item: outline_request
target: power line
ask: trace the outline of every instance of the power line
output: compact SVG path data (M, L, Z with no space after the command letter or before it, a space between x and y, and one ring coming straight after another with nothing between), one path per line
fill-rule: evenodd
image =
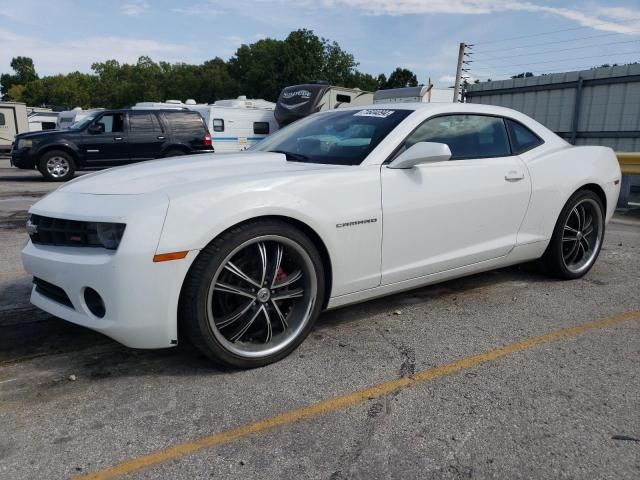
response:
M564 71L558 71L558 67L550 70L534 70L527 72L535 75L535 76L558 73L565 73L573 71L587 70L596 68L600 68L592 65L570 66L562 69ZM524 73L528 73L523 71L508 73L502 73L490 70L484 69L479 69L480 71L484 70L487 74L481 76L491 77L489 76L504 77L512 77ZM467 73L474 73L471 71ZM479 71L474 69L475 72ZM625 66L623 65L617 65L620 66ZM615 61L612 63L616 63Z
M546 54L566 51L570 51L588 48L596 48L606 46L623 44L627 44L631 43L640 42L640 39L633 39L635 40L623 41L611 42L607 43L593 44L583 46L560 49L544 50L546 51L523 54L505 56L501 56L500 59L515 58L517 57L542 55Z
M551 31L547 31L528 35L506 38L501 39L492 41L475 43L474 43L469 46L484 45L493 44L498 43L526 38L529 38L563 32L579 30L589 28L594 28L599 26L615 24L623 24L638 21L640 21L640 17L635 17L635 18L614 22L604 22L599 24L595 24L586 26L574 27L570 28Z
M636 54L640 54L640 51L630 51L628 52L617 52L614 54L609 53L601 55L592 55L580 57L576 57L569 59L572 61L577 60L581 60L593 58L597 58L610 57L613 55ZM516 63L512 63L508 66L522 66L526 67L532 65L547 64L551 63L566 62L568 59L556 59L554 60L544 61L540 62ZM496 66L484 63L486 65L494 68L499 67L503 66ZM471 62L476 62L472 60Z
M557 44L566 43L594 38L600 38L609 36L620 35L624 35L621 33L614 32L616 33L611 33L596 35L580 37L554 41L550 42L546 42L530 44L523 45L501 49L497 49L485 51L481 50L473 53L479 53L484 55L490 53L506 51L515 50L523 48L527 48L531 47L549 45ZM632 32L636 33L640 33L640 30L633 30Z

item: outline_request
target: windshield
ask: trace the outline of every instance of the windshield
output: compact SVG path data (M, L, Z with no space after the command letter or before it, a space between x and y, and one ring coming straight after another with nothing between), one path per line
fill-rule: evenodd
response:
M96 117L96 115L91 115L84 118L73 124L68 128L71 130L81 130L83 129L93 121Z
M359 165L367 156L412 110L370 108L359 110L343 110L317 114L300 120L282 129L255 145L251 150L284 153L290 161L343 165Z

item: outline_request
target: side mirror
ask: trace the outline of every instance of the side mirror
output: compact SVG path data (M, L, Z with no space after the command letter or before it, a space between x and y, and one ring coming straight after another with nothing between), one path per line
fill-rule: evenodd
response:
M88 131L88 133L93 134L99 134L104 133L105 129L104 124L98 123L97 124L93 124L89 126Z
M403 152L389 164L388 168L401 169L406 169L411 168L419 164L447 161L450 159L452 154L448 145L442 143L428 142L418 142Z

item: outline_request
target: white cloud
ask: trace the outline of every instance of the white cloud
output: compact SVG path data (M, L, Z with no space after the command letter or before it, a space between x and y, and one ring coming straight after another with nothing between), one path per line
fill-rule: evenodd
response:
M18 55L27 56L33 58L37 72L41 75L55 74L77 70L89 72L92 63L111 59L129 63L136 62L139 56L146 55L150 56L155 60L180 61L189 61L193 52L187 46L148 39L134 39L111 36L83 38L82 42L74 41L63 41L54 43L35 37L21 35L0 27L0 71L9 71L9 65L11 58Z
M173 8L172 11L173 12L184 15L197 16L214 16L221 15L225 13L224 11L216 8L216 2L211 1L206 3L200 3L187 6L183 7Z
M121 10L122 14L129 16L136 16L142 13L146 10L150 8L150 5L144 0L133 0L122 5Z
M581 25L599 30L629 34L637 34L640 29L640 9L634 9L618 7L610 7L590 8L588 13L575 9L556 7L525 1L498 0L351 0L323 0L326 6L344 5L359 9L369 14L376 15L436 14L452 14L479 15L500 12L511 12L518 11L546 13L562 17L575 22Z

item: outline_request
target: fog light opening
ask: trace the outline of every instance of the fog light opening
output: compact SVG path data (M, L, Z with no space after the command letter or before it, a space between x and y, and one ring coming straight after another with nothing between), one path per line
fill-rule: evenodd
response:
M88 309L95 316L100 318L104 317L106 312L106 308L103 300L101 296L93 289L89 287L85 287L84 292L84 299Z

